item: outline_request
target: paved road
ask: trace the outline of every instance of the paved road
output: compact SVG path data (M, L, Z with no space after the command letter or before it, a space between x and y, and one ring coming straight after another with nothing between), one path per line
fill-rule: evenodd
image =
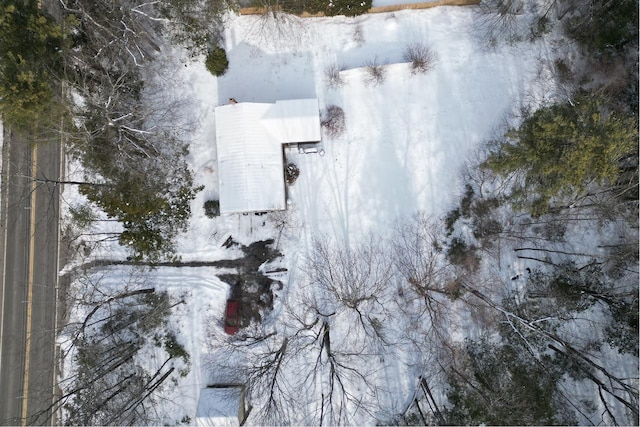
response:
M9 141L9 149L4 151L2 214L2 227L0 231L0 249L2 278L0 296L0 424L8 425L33 424L40 425L53 423L49 408L53 397L55 322L58 261L58 186L39 183L30 178L35 170L37 178L58 179L60 170L60 146L54 143L46 144L40 143L34 151L33 146L19 136L5 131L5 144ZM35 151L37 161L34 165L32 155Z

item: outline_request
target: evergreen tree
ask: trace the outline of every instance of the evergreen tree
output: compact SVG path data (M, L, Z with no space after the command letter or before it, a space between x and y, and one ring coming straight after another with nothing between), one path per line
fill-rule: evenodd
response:
M151 3L147 3L148 8L157 7L161 16L169 20L173 41L186 47L194 56L205 53L212 46L220 42L224 25L223 20L226 13L230 10L237 8L237 2L230 0L160 0L155 6Z
M548 211L550 203L555 199L574 198L584 194L590 184L605 185L614 184L620 172L619 161L626 155L637 152L637 124L635 119L617 116L605 110L597 99L581 96L573 104L560 104L542 108L525 117L520 127L509 130L495 152L490 155L483 165L499 175L507 176L514 173L523 176L513 190L514 201L529 209L535 217Z
M357 16L367 12L372 7L372 0L332 0L328 2L324 13L328 16L335 16L339 15L350 16Z
M622 52L627 46L635 44L637 50L638 28L638 0L618 0L614 1L604 0L593 0L574 10L570 18L564 22L564 27L568 36L592 53L607 54Z
M27 1L3 0L0 19L0 110L6 123L17 128L28 129L38 122L46 126L46 121L59 112L54 95L55 77L62 67L63 53L69 45L67 34L62 27L43 14L35 1ZM65 23L70 27L73 22L72 16Z
M543 356L544 365L540 363L523 347L514 343L492 344L485 339L467 342L463 352L456 362L458 366L450 369L449 376L450 388L447 395L450 405L444 412L445 425L558 425L571 424L572 420L562 414L560 402L557 391L557 384L562 375L561 370L550 368L555 366L548 356Z
M174 240L178 233L186 231L190 214L190 203L202 187L194 187L190 171L184 166L175 168L157 169L123 171L110 177L112 181L108 184L90 185L83 185L80 191L105 212L109 218L115 219L122 223L124 230L119 237L120 243L131 248L135 259L146 258L154 262L174 253Z

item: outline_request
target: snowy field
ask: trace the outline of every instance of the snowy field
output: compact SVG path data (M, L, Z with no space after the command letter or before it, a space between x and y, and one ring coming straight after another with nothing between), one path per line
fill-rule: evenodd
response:
M281 265L289 270L284 289L269 320L274 328L282 327L277 316L286 300L305 290L299 279L314 237L321 236L349 247L371 233L385 237L397 223L419 211L438 218L451 209L461 192L460 170L483 142L492 137L523 105L534 105L555 91L546 70L553 61L554 46L544 39L531 43L502 44L488 50L474 28L475 7L440 7L426 10L410 10L349 18L284 19L278 22L255 16L230 17L225 37L230 66L225 76L214 79L201 62L189 61L186 53L176 50L166 53L162 70L176 95L185 97L185 114L197 123L189 155L197 183L205 187L193 203L191 228L179 240L179 254L184 261L212 261L240 256L222 247L229 235L242 244L273 237L284 256ZM323 138L324 156L287 151L287 159L300 167L300 178L288 189L291 203L288 215L289 225L283 232L262 217L232 216L209 219L204 215L203 202L218 197L214 109L232 97L241 102L273 102L280 99L319 98L321 111L331 104L344 109L347 130L340 138ZM185 416L194 417L199 389L209 381L216 366L209 353L221 339L220 323L211 320L221 318L229 287L218 279L215 268L160 268L146 273L146 280L177 295L184 295L185 304L178 307L171 326L191 356L191 370L176 387L167 389L165 411L157 416L162 422L178 422ZM415 375L410 347L405 346L395 360L384 362L380 375L389 388L376 398L392 401L398 411L410 400ZM422 43L436 54L435 68L424 74L413 75L403 57L403 50L412 43ZM390 63L385 81L379 85L365 84L363 78L368 61ZM336 89L329 86L325 70L338 64L344 84ZM96 257L122 257L117 247L94 252ZM108 274L127 276L129 267L112 268ZM63 196L70 201L78 197L70 187ZM354 419L358 423L372 423L374 418ZM253 413L248 422L259 422L259 414ZM464 331L467 326L462 318L457 326ZM451 333L463 337L459 330Z
M315 234L326 234L346 240L374 229L379 231L389 227L399 217L421 211L438 216L448 211L458 192L459 170L470 154L523 105L529 105L548 93L548 81L539 78L540 69L548 59L549 46L524 44L487 51L473 33L474 8L441 7L431 10L407 11L354 18L328 18L287 21L277 26L258 17L236 17L228 25L226 49L231 63L228 72L216 82L200 64L189 63L182 71L183 90L188 91L194 101L193 114L200 119L200 132L190 149L198 182L206 187L193 205L194 219L191 230L184 240L181 253L184 259L196 258L209 251L211 230L220 224L206 220L201 208L203 201L217 195L214 108L232 97L241 102L272 102L281 99L318 97L322 109L331 104L344 108L347 130L341 138L323 140L325 156L287 151L287 158L301 167L300 179L289 189L293 210L300 217L303 242ZM437 61L433 70L425 74L412 75L402 56L405 47L416 41L435 51ZM377 86L363 84L363 67L374 58L390 64L385 82ZM338 89L329 89L324 71L333 64L342 66L345 85ZM247 219L230 217L228 226L242 227ZM359 44L353 37L357 32L363 37Z

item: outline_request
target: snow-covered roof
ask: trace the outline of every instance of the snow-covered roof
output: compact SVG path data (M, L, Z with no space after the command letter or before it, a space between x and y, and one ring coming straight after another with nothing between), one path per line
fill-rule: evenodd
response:
M205 388L201 389L196 416L196 425L204 427L212 426L233 426L235 427L240 425L240 421L238 417L241 403L241 397L242 389L239 387L231 387L227 388Z
M274 104L260 103L239 103L217 107L215 111L220 203L220 213L230 213L281 210L285 209L285 194L282 143L320 141L320 125L318 103L317 99L278 101Z
M317 99L301 99L297 100L278 100L261 120L263 126L282 143L292 143L301 142L320 141L321 138L320 131L319 108Z

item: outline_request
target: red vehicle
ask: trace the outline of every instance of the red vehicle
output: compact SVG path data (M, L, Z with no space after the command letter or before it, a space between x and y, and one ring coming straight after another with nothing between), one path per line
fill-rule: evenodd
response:
M229 299L227 301L225 315L224 326L224 330L227 334L232 335L238 332L239 328L240 321L239 312L239 305L238 301Z

